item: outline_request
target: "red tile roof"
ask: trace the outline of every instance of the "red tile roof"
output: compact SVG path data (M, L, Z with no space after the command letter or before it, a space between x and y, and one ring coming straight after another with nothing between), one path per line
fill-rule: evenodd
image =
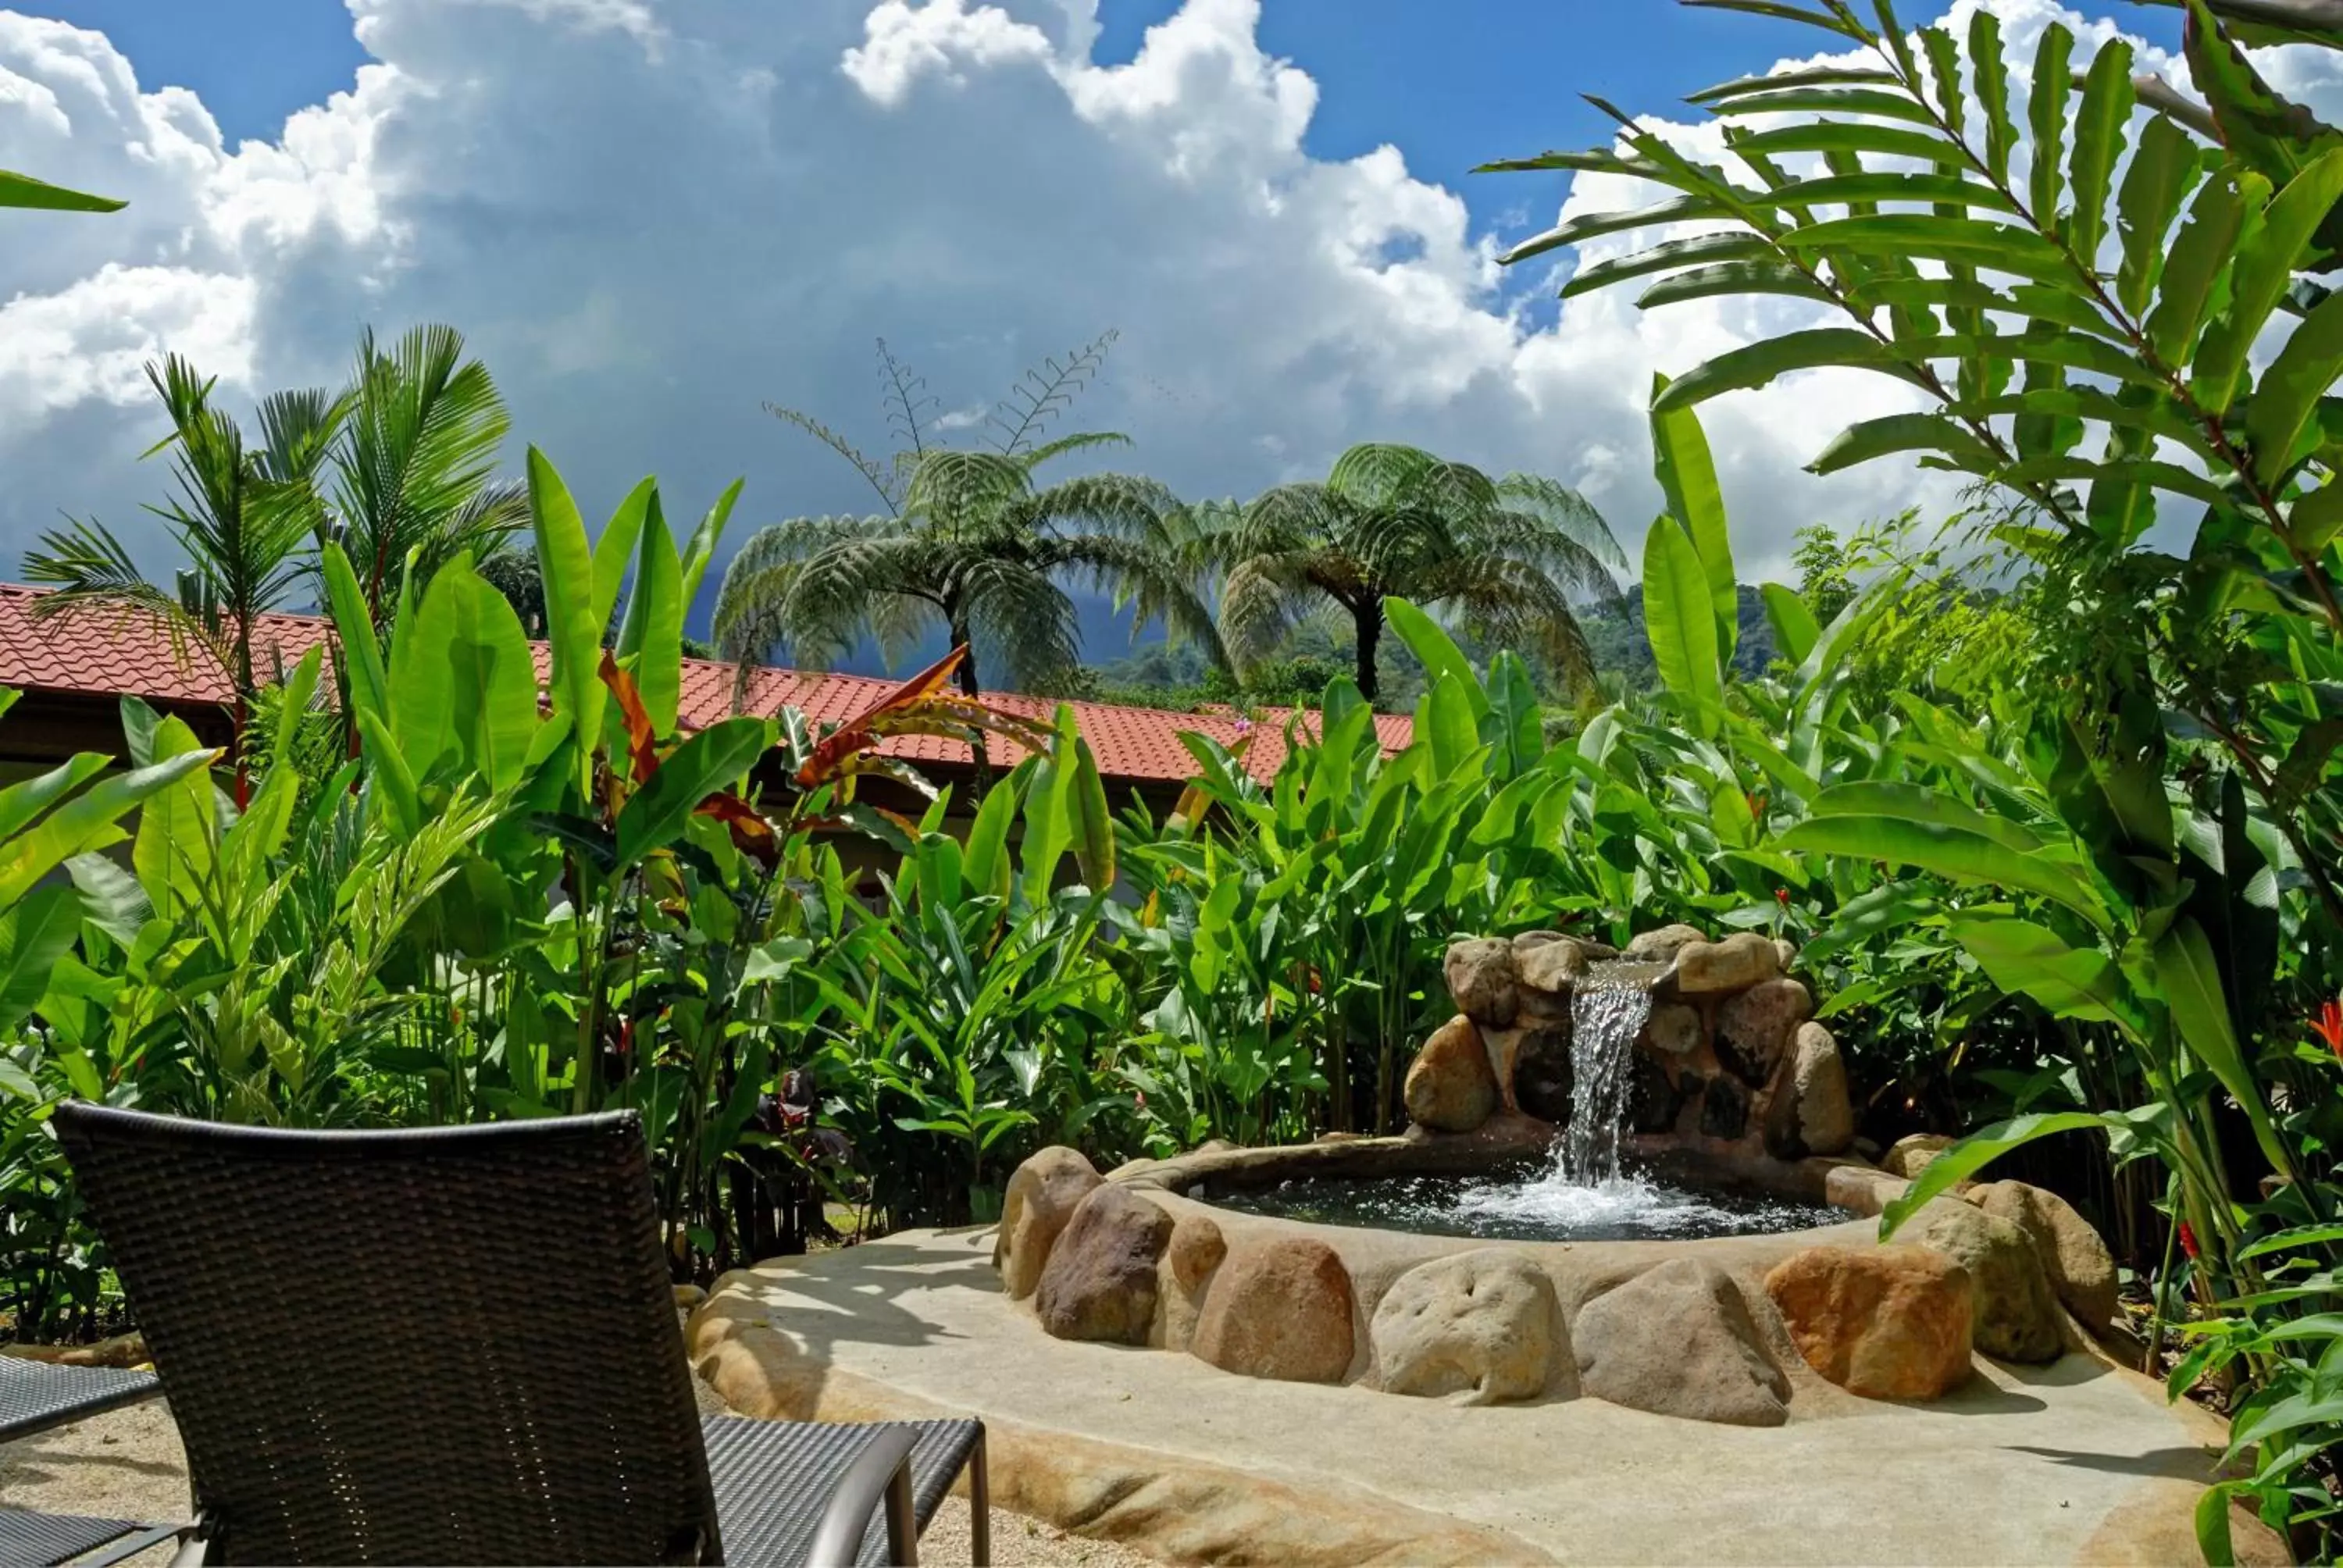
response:
M25 690L90 697L133 695L166 704L225 704L231 688L198 648L179 658L159 621L143 612L90 606L35 620L32 606L45 591L0 583L0 684ZM1089 702L1070 704L1106 779L1123 781L1182 782L1194 776L1194 761L1177 737L1185 730L1232 745L1241 721L1231 713L1192 714ZM895 686L890 679L758 667L750 673L745 709L769 716L784 706L796 707L820 727L831 726L865 709ZM699 728L732 713L735 665L687 658L683 672L681 719L687 728ZM329 622L316 617L270 614L263 620L262 659L288 666L331 636ZM1244 762L1255 778L1271 779L1285 755L1285 709L1260 715ZM972 759L960 741L925 737L896 737L882 742L880 752L916 762L966 765ZM1004 711L1050 722L1058 705L1053 699L990 693L985 702ZM1412 735L1412 720L1404 715L1377 715L1376 730L1387 753L1404 748ZM1022 749L1005 740L993 749L997 761L1014 762ZM533 647L541 678L548 658L541 642Z

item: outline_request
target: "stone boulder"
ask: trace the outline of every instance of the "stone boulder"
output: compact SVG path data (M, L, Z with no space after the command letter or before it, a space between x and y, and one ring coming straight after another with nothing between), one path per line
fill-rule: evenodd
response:
M1548 1277L1511 1249L1491 1248L1434 1259L1398 1277L1378 1304L1369 1329L1383 1392L1433 1397L1459 1395L1467 1405L1534 1398L1543 1392L1556 1362L1555 1348L1563 1334L1555 1292Z
M1823 1025L1809 1021L1799 1025L1793 1035L1790 1081L1798 1142L1806 1153L1819 1155L1840 1154L1854 1142L1855 1119L1844 1060L1830 1032Z
M1932 1199L1898 1233L1903 1241L1937 1251L1961 1265L1970 1279L1974 1347L1989 1355L2013 1362L2044 1363L2056 1360L2063 1350L2056 1301L2047 1275L2026 1231L2017 1225L1955 1198Z
M1542 1017L1523 1007L1513 1028L1480 1031L1503 1109L1557 1121L1566 1119L1572 1077L1570 1060L1571 1028L1567 1016Z
M1481 1033L1470 1018L1459 1015L1434 1031L1418 1053L1403 1081L1403 1103L1409 1118L1417 1124L1440 1132L1469 1132L1480 1127L1498 1106L1497 1082Z
M1514 1108L1558 1126L1569 1121L1574 1081L1572 1056L1572 1028L1566 1016L1548 1021L1541 1020L1523 1030L1514 1060L1510 1083ZM1525 1008L1523 1018L1531 1018Z
M1671 1056L1687 1056L1697 1050L1706 1037L1699 1010L1681 1003L1659 1003L1653 1008L1637 1045Z
M1568 936L1553 933L1533 933L1529 935L1550 939L1524 944L1526 938L1514 939L1513 964L1521 989L1554 996L1565 995L1597 959L1610 951Z
M1771 942L1776 955L1778 970L1784 974L1789 974L1795 966L1798 950L1795 945L1785 939L1776 938Z
M1207 1285L1226 1254L1226 1242L1216 1222L1202 1214L1187 1213L1176 1219L1157 1272L1163 1347L1175 1351L1185 1350L1192 1342Z
M1770 939L1753 932L1736 932L1717 942L1698 941L1686 943L1675 954L1674 989L1682 995L1698 997L1716 996L1745 990L1777 978L1780 963Z
M1704 1136L1730 1141L1739 1140L1747 1132L1752 1099L1751 1091L1729 1074L1718 1074L1704 1078L1699 1130Z
M2116 1264L2103 1238L2066 1201L2054 1192L2019 1181L2005 1181L1979 1185L1965 1197L1988 1214L2012 1221L2026 1233L2060 1300L2079 1322L2094 1331L2103 1331L2119 1319L2119 1288Z
M1768 979L1723 1001L1716 1010L1716 1050L1720 1060L1746 1083L1755 1086L1766 1083L1787 1050L1795 1030L1812 1016L1813 1000L1804 984L1795 980Z
M1081 1203L1052 1250L1035 1294L1036 1312L1043 1330L1057 1339L1143 1344L1149 1340L1158 1302L1158 1263L1172 1238L1173 1221L1161 1208L1121 1186L1110 1184L1096 1189Z
M1927 1164L1957 1141L1946 1135L1929 1133L1915 1133L1897 1140L1880 1159L1880 1167L1891 1174L1908 1181L1916 1179Z
M1444 980L1459 1010L1479 1024L1503 1028L1513 1024L1518 1007L1517 981L1512 942L1500 939L1468 939L1453 942L1447 950L1443 964Z
M1765 1288L1803 1358L1820 1376L1870 1399L1937 1399L1966 1379L1971 1371L1972 1307L1970 1283L1965 1269L1946 1256L1916 1245L1807 1248L1777 1265L1765 1278Z
M1760 1332L1736 1285L1720 1268L1696 1258L1680 1257L1651 1269L1584 1305L1569 1331L1584 1394L1660 1414L1745 1426L1775 1426L1786 1421L1790 1382L1763 1349Z
M1101 1184L1102 1179L1081 1151L1055 1145L1038 1151L1021 1165L1007 1182L992 1261L1011 1300L1022 1300L1035 1292L1051 1249L1082 1200Z
M1638 1050L1633 1053L1628 1064L1629 1078L1625 1120L1630 1131L1641 1134L1660 1134L1673 1131L1687 1098L1686 1091L1671 1081L1665 1070L1655 1058Z
M1300 1382L1339 1382L1347 1372L1355 1350L1353 1291L1346 1270L1332 1248L1308 1237L1283 1235L1228 1256L1212 1281L1189 1350L1199 1358L1222 1370L1252 1377Z
M1630 941L1623 955L1629 960L1666 963L1676 958L1683 948L1689 943L1706 940L1705 933L1692 925L1676 923L1637 934Z

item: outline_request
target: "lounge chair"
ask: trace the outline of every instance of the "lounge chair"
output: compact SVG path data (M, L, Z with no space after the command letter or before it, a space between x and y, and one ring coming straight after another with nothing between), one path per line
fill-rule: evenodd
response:
M913 1563L920 1532L963 1467L970 1474L975 1561L990 1559L982 1425L970 1420L840 1426L699 1417L659 1235L644 1135L632 1111L473 1127L386 1131L294 1131L219 1125L65 1103L53 1121L165 1382L185 1442L198 1520L183 1562L589 1563Z
M12 1356L0 1356L0 1442L17 1441L100 1412L157 1396L161 1386L152 1372L115 1369L64 1367ZM95 1565L117 1562L176 1535L179 1527L132 1521L39 1513L0 1506L0 1563L47 1565L83 1558Z

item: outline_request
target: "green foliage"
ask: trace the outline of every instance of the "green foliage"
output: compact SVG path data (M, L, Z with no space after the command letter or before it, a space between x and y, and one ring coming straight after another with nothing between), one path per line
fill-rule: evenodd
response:
M2191 1307L2167 1264L2158 1303L2197 1343L2172 1375L2176 1397L2218 1364L2232 1392L2239 1452L2260 1439L2256 1472L2208 1493L2198 1532L2209 1557L2226 1561L2232 1494L2323 1556L2334 1544L2332 1358L2315 1365L2293 1351L2336 1297L2335 1082L2343 1010L2324 1010L2328 1053L2285 1048L2295 1020L2335 990L2343 784L2335 769L2343 635L2333 550L2343 458L2325 411L2343 362L2343 312L2315 274L2343 263L2343 136L2269 88L2244 45L2343 45L2307 8L2187 0L2186 61L2204 109L2132 68L2120 41L2079 62L2066 27L2046 27L2030 63L2010 58L1992 13L1977 11L1964 40L1938 27L1906 35L1893 8L1717 2L1824 28L1862 51L1842 87L1755 77L1696 95L1725 124L1723 163L1698 164L1624 116L1616 148L1494 166L1617 173L1666 187L1671 199L1639 214L1587 215L1513 254L1694 216L1725 226L1576 273L1566 293L1643 277L1645 307L1720 294L1793 293L1840 317L1730 350L1664 385L1654 406L1667 419L1714 396L1828 365L1890 375L1925 406L1858 422L1819 453L1818 473L1896 455L1972 477L1993 508L1986 534L2018 593L1987 596L1891 536L1802 541L1807 597L1775 596L1787 642L1861 618L1865 684L1915 724L1856 778L1825 783L1782 845L1830 859L1841 914L1823 942L1850 955L1877 939L1879 912L1936 925L1996 991L2021 997L2120 1071L2096 1086L2121 1099L1998 1123L1944 1157L1885 1219L1887 1231L1932 1191L2035 1139L2096 1127L2117 1162L2155 1161L2200 1297ZM1711 696L1686 620L1685 538L1661 533L1654 643L1675 698L1704 714ZM1922 716L1921 690L1988 710L1990 729ZM2150 528L2194 517L2185 553L2156 548ZM1759 132L1743 121L1787 109L1818 117Z
M1221 629L1240 670L1249 670L1290 643L1298 631L1320 615L1338 619L1351 634L1356 688L1371 701L1377 699L1383 601L1393 595L1444 608L1475 635L1538 658L1576 694L1592 691L1594 667L1572 603L1573 596L1616 600L1611 569L1625 565L1607 525L1583 497L1553 480L1521 473L1493 480L1475 468L1406 446L1370 442L1340 456L1325 481L1282 485L1239 507L1218 508L1202 549L1228 573L1222 590ZM1714 496L1714 476L1700 479L1695 464L1686 481L1696 493Z
M870 458L830 427L794 409L768 410L840 453L867 479L885 508L869 517L798 518L759 529L729 565L715 608L714 639L729 659L752 661L782 646L796 664L820 669L869 636L891 664L933 630L970 652L959 667L965 691L980 691L980 667L1013 690L1061 690L1079 664L1078 618L1063 585L1071 579L1109 588L1135 608L1139 626L1161 619L1177 639L1193 639L1222 664L1219 635L1193 584L1198 548L1193 518L1164 486L1141 477L1096 472L1042 485L1038 477L1044 465L1087 450L1129 444L1120 434L1085 433L1044 439L1047 428L1099 371L1113 333L1028 375L994 410L990 448L952 448L935 444L927 418L935 406L881 343L880 354L890 423L904 445L887 464Z

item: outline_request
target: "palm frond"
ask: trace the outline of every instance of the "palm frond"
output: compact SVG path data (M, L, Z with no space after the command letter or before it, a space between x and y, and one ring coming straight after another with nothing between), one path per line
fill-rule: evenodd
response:
M970 562L962 577L967 594L967 618L980 663L1005 675L1011 689L1032 689L1060 679L1079 662L1078 615L1071 598L1046 574L1012 561L988 557Z
M1506 475L1498 484L1498 494L1508 508L1535 516L1557 532L1575 541L1612 570L1625 572L1629 564L1605 518L1579 491L1541 476L1516 472Z
M994 444L1000 452L1013 456L1024 451L1053 418L1065 410L1101 367L1107 354L1120 335L1111 328L1097 338L1071 352L1062 363L1054 357L1046 357L1040 367L1029 368L997 406L990 420L999 433Z
M762 406L767 413L809 435L840 456L858 470L881 498L890 513L899 514L901 510L900 479L832 428L801 411L768 402Z

